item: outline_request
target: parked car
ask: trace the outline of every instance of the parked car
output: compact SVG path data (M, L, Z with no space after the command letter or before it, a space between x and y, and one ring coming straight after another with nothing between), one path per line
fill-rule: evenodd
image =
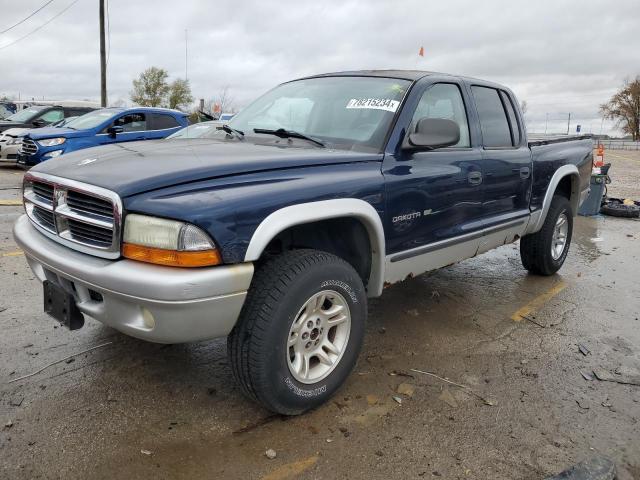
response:
M5 163L16 164L17 162L18 153L21 147L23 136L31 129L21 128L13 128L0 133L0 163ZM62 127L77 117L74 116L65 118L51 125L51 127Z
M201 122L193 124L181 129L167 137L167 140L172 139L177 139L200 138L215 133L216 129L223 126L226 122L218 121L209 121L205 122Z
M91 107L69 107L61 105L33 105L18 111L10 116L6 119L0 121L0 132L12 128L41 128L57 122L64 118L74 116L80 116L95 109Z
M14 103L10 102L0 102L0 120L6 119L7 118L12 115L16 112L16 106Z
M356 363L365 330L368 297L379 297L386 286L519 240L522 265L532 274L553 275L564 263L571 243L574 216L588 192L593 155L589 136L528 142L517 98L506 87L482 80L412 71L359 71L315 76L282 84L249 105L212 138L176 142L132 143L125 148L115 145L70 154L32 169L24 178L25 215L17 221L13 233L36 276L44 283L45 311L71 329L82 327L85 314L127 334L154 342L179 343L227 336L229 364L243 392L275 413L298 414L325 402L338 390Z
M161 108L138 107L126 109L122 108L110 108L98 110L79 117L60 128L45 128L29 132L23 137L17 162L20 166L29 167L44 161L73 151L106 144L127 142L142 140L162 139L188 125L187 115L180 111Z

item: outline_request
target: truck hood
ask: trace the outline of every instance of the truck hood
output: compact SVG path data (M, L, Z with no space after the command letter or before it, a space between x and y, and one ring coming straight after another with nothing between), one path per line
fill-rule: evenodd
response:
M147 141L120 143L76 151L42 163L31 170L91 184L111 190L124 197L169 186L207 179L269 170L332 164L382 160L382 153L365 153L317 148L282 147L274 144L266 145L235 141L219 141L208 139L177 139L171 140Z

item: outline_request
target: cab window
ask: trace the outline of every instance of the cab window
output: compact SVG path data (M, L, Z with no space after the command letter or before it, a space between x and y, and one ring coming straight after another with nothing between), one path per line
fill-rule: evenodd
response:
M513 141L509 124L503 103L497 90L493 88L476 86L472 86L472 90L478 112L484 147L489 148L513 147Z
M58 121L64 118L64 114L62 110L51 110L38 117L38 120L40 120L47 123L53 123Z
M154 130L173 129L171 128L181 127L177 120L173 116L164 114L153 114L152 116L153 120L153 124L151 128Z
M120 117L113 122L113 126L119 127L123 127L123 132L130 132L143 131L147 129L147 124L145 114L141 113L132 113Z
M470 147L470 140L467 116L464 104L460 90L458 86L454 84L440 83L432 86L427 89L422 96L417 107L412 120L412 128L414 128L418 121L423 118L434 118L451 120L458 124L460 131L460 141L452 147Z

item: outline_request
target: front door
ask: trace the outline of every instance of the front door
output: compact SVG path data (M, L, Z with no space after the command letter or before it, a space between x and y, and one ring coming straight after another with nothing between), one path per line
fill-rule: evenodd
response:
M101 144L117 143L140 140L146 140L147 120L145 113L127 113L114 120L110 125L101 132ZM122 127L123 131L118 133L113 136L109 135L107 131L111 126L116 127Z
M417 151L403 150L396 156L385 163L384 170L387 200L387 213L385 226L388 260L387 271L391 282L399 280L408 274L418 274L450 263L450 258L474 256L480 238L472 233L482 228L479 221L483 215L483 183L482 150L477 141L472 141L468 120L469 102L462 84L453 81L449 83L437 83L427 87L421 97L414 113L409 130L414 129L418 120L425 117L451 119L460 126L460 140L455 146L428 151Z

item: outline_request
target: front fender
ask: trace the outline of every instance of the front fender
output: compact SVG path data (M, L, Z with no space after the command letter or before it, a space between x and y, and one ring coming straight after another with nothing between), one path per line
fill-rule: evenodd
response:
M371 270L368 283L368 296L373 297L381 295L383 287L385 258L385 242L383 226L379 214L371 205L363 200L351 198L344 198L297 204L285 207L273 212L263 220L253 234L244 258L245 262L252 262L258 260L269 242L284 230L293 226L318 221L336 218L354 218L362 222L367 231L371 247Z

